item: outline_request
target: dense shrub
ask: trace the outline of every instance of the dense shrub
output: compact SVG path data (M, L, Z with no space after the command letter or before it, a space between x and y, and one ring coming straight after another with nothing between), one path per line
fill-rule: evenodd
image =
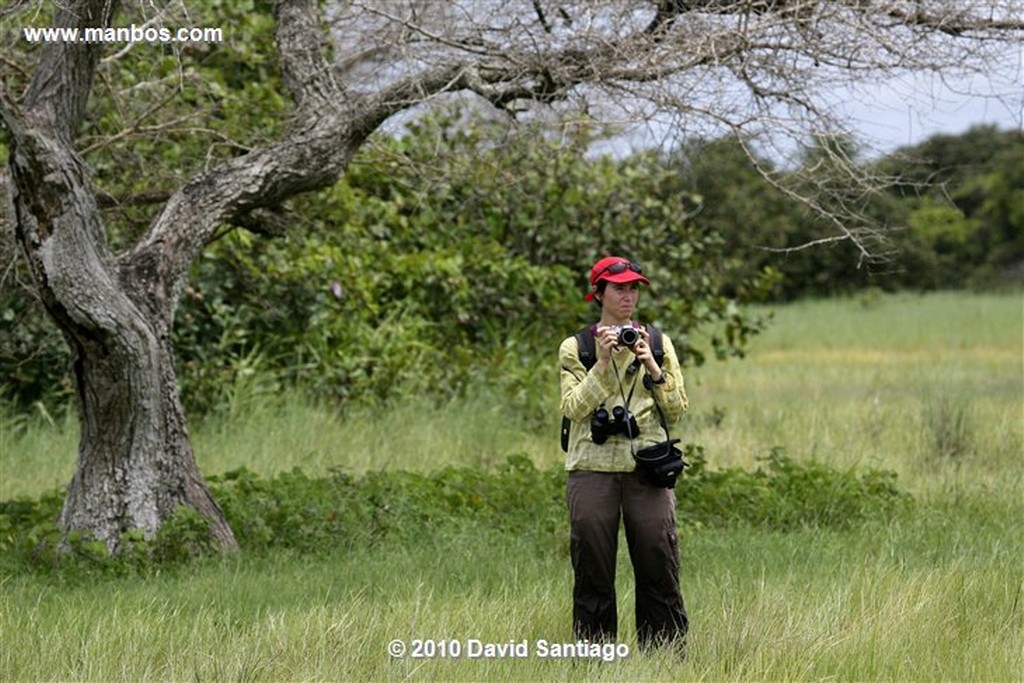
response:
M429 474L395 471L373 472L357 478L340 471L316 478L297 470L266 478L244 469L211 479L212 488L244 552L258 554L274 550L319 554L386 544L424 543L437 534L466 527L497 534L508 534L537 543L539 552L550 552L553 543L564 544L566 521L564 494L566 474L562 469L539 470L525 457L515 456L498 469L448 467ZM837 471L819 463L798 464L776 448L754 472L738 469L708 470L701 448L690 445L686 455L690 464L676 488L681 526L719 527L741 525L781 531L809 528L845 529L873 520L889 520L911 505L911 496L899 490L893 473L872 470L862 473ZM152 540L130 531L120 558L110 558L102 544L75 536L61 541L55 524L62 496L55 492L35 501L24 499L0 503L0 548L10 559L40 568L57 565L78 572L148 571L212 552L203 518L183 507Z
M482 380L520 397L530 378L515 372L553 354L561 338L582 326L595 311L583 303L588 267L607 251L630 256L643 264L654 283L641 302L640 317L672 331L676 340L700 327L712 337L707 349L680 343L684 362L698 362L707 354L738 355L761 326L737 304L757 298L770 282L755 271L729 279L740 284L727 296L721 287L734 268L717 233L691 220L695 200L677 186L675 173L650 154L621 159L587 157L593 139L583 132L550 142L538 130L492 130L487 124L442 116L412 125L408 134L363 150L337 186L295 202L293 209L304 218L302 228L272 242L238 230L211 247L197 265L177 318L176 342L185 397L193 410L209 413L225 403L220 393L244 372L260 372L331 401L373 403L409 395L449 397ZM527 395L511 407L521 414L537 410Z
M676 183L676 173L651 153L616 159L588 155L594 139L585 129L549 141L542 130L500 127L445 115L413 124L402 138L380 138L360 152L339 184L290 203L294 228L272 240L233 226L196 261L176 315L174 337L182 395L192 415L221 411L229 402L225 388L255 378L264 392L288 384L333 402L374 404L404 395L449 397L480 381L507 387L516 411L528 414L538 406L524 390L531 378L515 368L552 355L560 339L584 325L595 311L583 302L589 266L606 253L618 253L642 262L653 284L641 302L639 317L673 332L685 363L741 354L749 338L761 328L740 304L758 298L772 282L770 274L748 271L729 277L739 264L725 255L723 242L713 228L692 220L697 202ZM63 348L50 326L33 324L45 315L37 303L20 307L21 292L0 291L0 329L13 328L10 337L0 337L0 380L21 409L42 398L55 399L67 362L54 363L49 352L31 363L31 354ZM685 337L700 328L706 349Z
M798 463L787 456L781 448L774 448L753 471L736 468L715 471L707 470L701 446L689 446L687 456L691 466L677 488L679 511L683 518L696 524L715 525L747 524L785 531L808 527L845 529L871 519L886 519L899 512L911 499L896 486L896 473L871 469L863 473L836 470L818 462Z

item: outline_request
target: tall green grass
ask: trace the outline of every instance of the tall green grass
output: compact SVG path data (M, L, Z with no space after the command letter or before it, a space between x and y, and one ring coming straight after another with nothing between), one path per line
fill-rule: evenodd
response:
M772 446L783 446L793 457L817 459L838 467L867 466L895 470L906 485L919 492L941 492L952 487L1020 492L1024 473L1024 307L1020 296L945 294L907 295L837 301L810 301L777 308L771 328L754 342L746 360L705 366L688 373L693 410L684 427L687 439L706 445L709 461L724 466L750 466Z
M509 414L498 391L439 404L410 401L376 413L365 409L349 412L319 405L294 392L279 396L248 396L232 407L230 419L217 417L192 424L193 445L201 471L210 476L244 467L267 476L298 467L311 474L322 474L335 467L356 473L383 470L409 470L425 472L449 465L485 466L504 462L508 455L527 455L538 467L548 468L562 460L557 444L558 420L554 419L549 433L530 433L515 414ZM67 484L74 470L78 427L72 415L53 420L32 416L15 418L0 416L0 445L4 454L0 462L0 500L26 495L31 497ZM552 372L552 411L557 412L557 377Z
M807 531L783 534L742 530L686 533L683 545L683 582L693 627L686 660L664 652L639 654L632 631L630 575L625 557L620 561L621 641L630 648L630 658L613 662L540 659L394 658L385 649L396 638L410 646L415 639L506 642L571 641L568 610L571 588L567 557L555 550L539 556L535 548L499 534L430 534L423 546L363 551L312 563L282 555L255 560L229 559L146 581L131 580L67 587L21 577L8 578L0 601L5 635L0 667L4 680L511 680L951 680L1006 681L1019 679L1022 661L1019 555L961 518L948 529L962 542L945 544L931 519L845 533Z
M802 303L778 309L773 329L756 341L746 361L701 367L687 374L693 412L678 427L687 440L705 444L711 466L750 466L777 445L793 455L845 468L865 465L893 470L923 502L914 516L847 530L762 531L745 528L701 529L681 521L682 581L693 626L686 660L665 652L639 654L633 637L631 572L624 551L619 558L620 636L632 655L623 661L419 659L389 657L390 640L439 639L511 641L570 641L571 572L564 538L526 540L491 529L423 528L420 542L363 548L312 559L283 553L213 560L149 577L68 582L59 575L0 575L0 680L552 680L1021 680L1024 669L1024 553L1021 461L1024 395L1021 297L946 294ZM557 376L551 371L552 425L544 434L525 430L494 396L479 396L441 406L404 405L384 414L342 414L294 399L274 401L239 393L232 419L194 425L196 450L202 469L210 475L244 466L267 475L297 466L313 474L335 467L361 471L384 468L427 471L446 464L492 464L522 453L544 467L557 462ZM66 481L73 467L75 426L42 418L4 420L0 435L0 498L38 494Z

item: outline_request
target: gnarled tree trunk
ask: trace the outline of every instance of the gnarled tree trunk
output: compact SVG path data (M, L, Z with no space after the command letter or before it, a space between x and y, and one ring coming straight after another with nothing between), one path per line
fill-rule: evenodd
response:
M125 253L116 255L109 250L94 191L73 145L100 53L98 44L47 43L24 102L15 104L0 85L0 115L11 136L8 192L16 239L26 257L40 297L73 351L73 375L82 430L77 465L60 519L64 532L83 531L116 552L122 532L140 529L152 535L178 506L189 506L210 518L212 535L225 550L237 547L236 540L196 467L176 380L170 336L175 310L194 258L229 224L256 223L287 197L334 183L362 142L392 113L410 105L423 87L439 89L452 84L453 69L442 69L432 78L400 83L359 101L344 96L326 59L316 0L286 0L276 5L277 39L284 80L296 103L291 131L275 144L253 151L192 179L173 194L143 237ZM56 26L109 26L117 4L111 0L78 0L57 14Z
M87 98L99 53L95 45L47 44L36 77L21 107L0 92L4 123L11 134L9 207L16 238L28 262L41 299L71 348L81 432L76 471L69 487L60 522L65 532L79 531L99 540L116 552L123 531L140 530L152 535L179 505L196 509L210 519L212 536L224 550L238 547L234 536L199 473L191 447L174 368L170 331L176 301L167 296L154 268L140 266L141 261L119 263L107 247L102 221L86 171L71 144ZM82 2L57 16L57 24L78 27L109 25L116 2Z
M210 519L212 536L225 550L236 547L234 537L196 466L174 373L173 357L165 327L123 300L116 306L107 306L118 326L104 335L75 333L73 371L82 431L76 472L69 487L61 518L62 528L84 530L114 549L122 532L138 528L152 535L179 505L194 508ZM130 290L137 285L125 281L124 287Z
M190 506L209 517L213 536L225 550L236 546L234 537L198 471L192 451L178 390L169 333L174 310L169 303L161 305L143 271L118 269L102 238L97 208L72 155L57 142L38 133L16 140L11 162L16 233L46 307L66 339L73 353L73 373L81 431L76 472L70 485L61 518L62 529L83 531L116 550L122 532L138 528L152 534L178 506ZM47 153L21 153L36 144L51 150Z

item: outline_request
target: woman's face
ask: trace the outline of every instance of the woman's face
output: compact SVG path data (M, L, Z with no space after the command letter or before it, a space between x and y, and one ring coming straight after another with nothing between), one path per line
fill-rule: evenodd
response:
M639 294L639 282L633 282L624 284L608 283L601 298L603 315L613 321L625 322L631 320L637 305Z

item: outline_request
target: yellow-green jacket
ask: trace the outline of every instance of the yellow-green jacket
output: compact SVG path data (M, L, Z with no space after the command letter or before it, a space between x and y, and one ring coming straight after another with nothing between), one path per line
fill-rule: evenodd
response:
M575 336L568 337L560 345L559 354L561 370L561 412L572 421L565 469L605 472L632 472L635 467L629 440L625 435L612 435L603 445L592 442L590 425L592 413L603 404L610 414L615 405L625 406L624 397L629 399L629 409L636 418L640 435L633 440L633 451L666 439L652 395L653 391L671 429L687 410L688 402L678 358L670 338L662 334L664 357L662 368L666 381L649 390L644 387L643 378L647 371L642 367L632 375L627 371L635 356L626 348L615 351L606 371L586 370L578 356L578 346Z

